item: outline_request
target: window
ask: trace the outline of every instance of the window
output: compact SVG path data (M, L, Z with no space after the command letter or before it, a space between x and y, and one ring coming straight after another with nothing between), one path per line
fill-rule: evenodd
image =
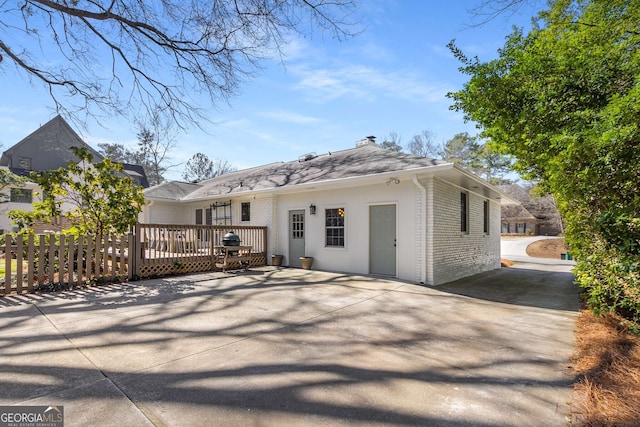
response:
M11 188L10 199L11 202L20 203L32 203L32 189L27 189Z
M460 231L464 233L468 233L468 195L465 191L460 194Z
M326 238L325 245L328 247L345 247L345 241L344 224L345 212L344 208L335 208L333 209L325 209L325 216Z
M195 224L198 225L202 225L203 223L203 210L201 209L196 209L195 212Z
M212 225L212 209L210 208L206 208L205 211L205 217L206 225Z
M516 223L516 233L521 234L525 234L526 230L526 223Z
M292 231L291 239L304 239L304 214L292 213L291 220L291 233Z
M483 230L485 234L488 234L490 229L490 208L489 201L484 201L483 204Z
M27 170L31 170L31 158L27 157L19 157L18 164L19 162L19 168Z
M502 223L502 233L509 233L510 231L509 223Z
M250 221L250 202L242 202L241 205L241 221Z

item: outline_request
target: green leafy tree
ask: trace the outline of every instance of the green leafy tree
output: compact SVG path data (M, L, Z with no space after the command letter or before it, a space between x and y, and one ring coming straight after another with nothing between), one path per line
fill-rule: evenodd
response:
M10 199L10 195L5 192L6 189L21 187L26 183L26 177L19 176L14 174L8 169L0 168L0 203L7 203Z
M486 62L469 58L452 43L451 50L463 63L461 71L470 77L463 89L450 95L454 101L453 109L464 112L467 119L477 122L483 129L482 136L491 139L501 152L516 157L515 167L525 178L538 180L544 189L554 194L566 224L567 241L578 262L575 272L578 282L588 290L590 304L594 311L613 310L636 321L640 319L640 149L640 2L623 0L601 0L581 1L557 0L551 2L548 10L541 13L535 26L527 35L516 29L508 38L497 59Z
M456 164L456 165L471 171L477 172L481 167L481 162L479 159L481 150L476 137L471 137L466 131L455 135L444 144L441 156L443 160Z
M136 224L138 216L144 204L144 198L141 188L133 184L132 180L124 175L122 165L107 159L92 164L93 156L84 148L71 147L79 162L70 161L66 168L36 173L32 173L32 180L40 186L45 197L41 200L33 203L33 211L11 210L8 215L21 229L30 228L38 222L50 222L64 215L70 222L72 227L66 231L72 234L86 234L103 235L109 233L124 233Z
M504 177L511 169L513 162L511 157L495 150L490 142L486 142L485 144L481 145L476 153L477 159L478 161L476 166L477 168L474 172L492 184L504 184L512 182Z
M118 143L110 143L98 143L99 152L103 156L115 162L134 164L138 159L137 153L134 151L129 149L122 144Z

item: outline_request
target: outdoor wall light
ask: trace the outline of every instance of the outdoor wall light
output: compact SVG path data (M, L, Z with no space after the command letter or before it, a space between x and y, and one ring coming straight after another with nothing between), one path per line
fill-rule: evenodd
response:
M310 215L315 215L316 213L316 206L313 204L311 204L309 208L310 212Z

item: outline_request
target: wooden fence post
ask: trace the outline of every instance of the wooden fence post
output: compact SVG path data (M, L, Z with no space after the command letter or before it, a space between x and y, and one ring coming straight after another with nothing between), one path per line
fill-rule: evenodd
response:
M16 289L17 293L22 293L23 283L23 237L21 233L16 236Z
M65 247L64 243L65 241L65 237L62 233L59 236L59 241L57 254L58 264L58 283L61 289L64 282L64 269L65 251Z
M38 284L40 285L44 283L44 276L45 268L44 270L45 260L45 235L41 234L38 237L38 248L39 246L38 253Z
M11 292L11 266L12 254L11 256L12 237L10 234L6 234L5 237L5 281L4 285L5 289L5 296Z
M27 264L28 262L27 271L27 286L28 292L33 292L34 288L34 277L35 273L34 268L34 254L35 250L34 239L34 235L30 233L28 237L28 241L27 245L28 247L28 251Z
M55 234L48 234L49 239L48 266L48 281L51 286L54 282L55 264Z
M127 277L130 281L133 277L136 269L137 253L137 246L135 236L136 235L130 232L127 236L128 242L128 253L127 264L128 262L127 271Z

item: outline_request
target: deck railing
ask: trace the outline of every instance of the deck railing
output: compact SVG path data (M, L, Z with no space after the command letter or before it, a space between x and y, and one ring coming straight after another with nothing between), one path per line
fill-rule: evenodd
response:
M254 226L219 226L164 224L137 224L133 233L120 236L81 236L76 238L55 233L28 236L4 234L4 244L0 246L0 261L4 266L4 273L0 275L0 294L31 292L41 289L53 289L77 286L93 281L154 277L163 275L218 270L215 259L217 247L222 245L223 236L232 230L240 237L242 246L252 246L249 266L267 265L267 228Z
M252 252L250 266L266 265L267 253L267 228L256 226L236 226L167 224L136 224L135 232L136 246L136 258L133 262L137 277L150 277L158 275L215 270L215 260L216 246L222 245L224 236L230 231L234 231L239 237L242 245L252 246Z

